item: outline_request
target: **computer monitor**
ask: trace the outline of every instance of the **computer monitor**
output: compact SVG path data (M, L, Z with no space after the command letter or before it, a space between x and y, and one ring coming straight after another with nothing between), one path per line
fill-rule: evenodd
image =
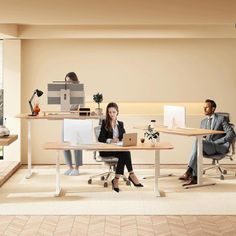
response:
M72 144L70 145L85 144L92 144L93 142L93 123L91 119L80 120L76 119L64 119L64 140L65 142L69 142Z
M166 126L169 128L185 128L186 120L186 111L184 106L171 106L168 105L164 106L164 126Z
M67 83L63 82L65 83L49 83L48 86L48 97L47 95L48 100L48 104L60 104L61 106L61 111L69 111L70 109L70 105L77 104L81 106L82 107L84 107L85 100L84 85L85 84L75 83Z

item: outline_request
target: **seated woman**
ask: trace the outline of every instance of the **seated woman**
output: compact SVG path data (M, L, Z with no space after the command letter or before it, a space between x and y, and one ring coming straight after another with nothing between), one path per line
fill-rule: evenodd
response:
M118 105L115 103L110 103L107 105L106 112L106 118L102 123L101 130L100 134L98 138L99 142L110 143L115 143L120 141L123 139L123 135L125 132L124 126L123 122L117 120L117 116L119 112ZM126 166L129 173L129 175L128 179L132 182L134 186L139 187L143 187L143 186L138 180L133 170L131 158L131 155L129 151L115 151L109 152L111 151L107 152L100 152L100 156L104 157L113 156L117 157L118 161L116 169L116 173L115 177L112 181L112 187L114 191L119 192L119 189L118 184L120 175L124 175L124 167Z

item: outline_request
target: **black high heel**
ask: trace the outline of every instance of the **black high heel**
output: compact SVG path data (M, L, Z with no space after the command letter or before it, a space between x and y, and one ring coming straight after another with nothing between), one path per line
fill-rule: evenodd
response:
M121 191L120 190L120 189L115 187L114 183L114 179L113 178L111 182L112 184L112 189L117 192ZM120 179L116 177L114 177L117 179Z
M131 173L128 178L131 183L132 181L132 184L136 187L145 187L140 183L136 184L132 179L130 176L131 175L135 173Z

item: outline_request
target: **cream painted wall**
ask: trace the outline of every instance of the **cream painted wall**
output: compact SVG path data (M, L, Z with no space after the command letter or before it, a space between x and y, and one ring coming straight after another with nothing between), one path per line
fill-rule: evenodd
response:
M198 104L207 97L217 100L219 110L228 111L232 114L231 120L236 124L236 112L234 108L236 82L235 78L236 70L234 64L236 53L236 40L232 39L126 39L116 39L94 39L52 40L22 40L22 93L21 100L23 113L29 112L28 101L34 89L38 88L43 90L46 94L39 100L42 110L52 110L59 109L59 106L47 106L47 83L57 80L63 80L66 73L74 70L79 76L81 82L85 84L86 94L86 100L91 103L93 94L99 91L103 93L105 99L103 107L111 100L129 104L130 108L129 114L137 114L136 118L123 114L124 121L135 124L144 118L150 120L155 113L151 112L146 116L141 112L132 112L132 105L141 102L152 108L151 103L180 102L190 102ZM32 127L33 163L54 163L53 153L43 151L41 146L44 141L60 140L60 122L44 121L35 121ZM183 142L178 148L178 152L174 154L178 159L174 158L167 161L174 163L186 163L186 157L191 147L192 140L188 139L187 144ZM22 160L26 161L27 145L26 122L22 122ZM189 117L190 125L197 126L202 112L200 107L198 116ZM152 161L152 157L143 160L133 159L136 163ZM90 161L90 156L86 156L85 163ZM157 112L158 116L163 115Z

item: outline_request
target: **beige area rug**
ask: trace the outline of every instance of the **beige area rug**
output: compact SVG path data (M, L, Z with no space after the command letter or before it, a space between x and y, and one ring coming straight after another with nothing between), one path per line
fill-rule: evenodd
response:
M61 185L64 191L62 197L54 197L55 183L55 171L53 168L35 169L33 177L29 179L24 178L27 172L27 169L19 169L0 189L0 215L236 215L236 206L235 202L236 196L236 179L233 175L229 176L223 181L212 177L204 180L217 182L216 186L212 186L190 189L183 189L177 177L183 173L182 169L172 170L162 170L162 173L173 173L174 177L167 177L159 179L160 189L165 192L165 197L155 197L153 191L154 181L150 179L141 181L145 187L141 189L136 188L133 186L126 186L124 182L120 184L121 192L117 193L111 190L111 186L104 188L99 180L93 182L92 186L87 184L90 175L101 172L101 170L87 169L82 169L80 176L67 176L61 175ZM153 174L153 170L149 169L145 170L138 169L136 172L139 177ZM62 174L65 169L61 169Z

